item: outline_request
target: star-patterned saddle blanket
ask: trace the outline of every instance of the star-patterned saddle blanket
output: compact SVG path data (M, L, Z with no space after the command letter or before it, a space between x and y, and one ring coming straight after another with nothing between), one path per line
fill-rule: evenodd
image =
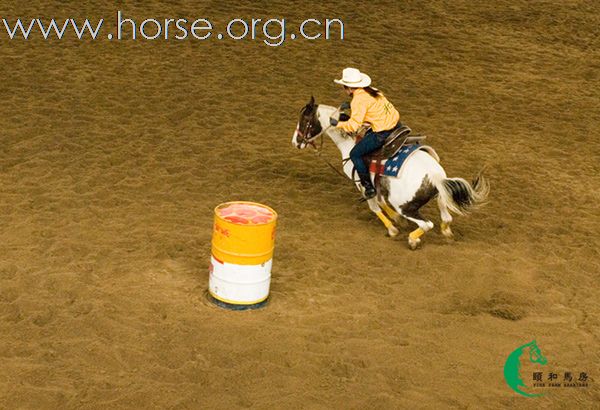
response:
M422 146L419 144L404 145L396 154L385 161L372 160L370 164L370 172L382 175L396 177L399 173L405 160L415 151Z

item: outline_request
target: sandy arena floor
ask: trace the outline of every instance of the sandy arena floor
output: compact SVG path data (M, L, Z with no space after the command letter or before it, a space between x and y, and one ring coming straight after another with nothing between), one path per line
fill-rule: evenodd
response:
M397 409L600 408L600 286L599 282L600 178L599 3L592 1L384 1L339 3L268 1L238 7L223 2L155 1L118 6L133 18L171 15L225 19L238 16L337 17L346 20L345 42L296 41L274 49L257 42L152 42L0 41L0 395L0 408L110 409L129 408L308 408ZM455 243L447 243L437 229L425 236L423 248L413 253L406 247L407 224L398 240L387 239L384 228L359 200L357 192L310 153L294 149L290 143L299 110L313 94L319 102L335 105L344 100L341 90L331 82L348 65L368 72L399 109L404 122L429 138L449 175L470 178L484 166L492 187L489 205L478 213L454 220ZM213 209L218 203L241 199L267 203L280 213L270 303L264 310L238 313L222 310L206 301ZM503 365L510 351L535 338L548 360L547 370L585 372L590 376L589 388L555 389L542 398L525 398L511 391L503 381ZM111 17L118 7L91 0L61 4L34 0L0 6L0 17ZM437 207L429 204L424 212L438 225ZM337 162L337 150L326 142L326 157Z

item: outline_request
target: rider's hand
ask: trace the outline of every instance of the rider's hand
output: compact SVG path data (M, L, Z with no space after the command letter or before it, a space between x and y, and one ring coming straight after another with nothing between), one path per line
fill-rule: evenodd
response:
M339 107L341 111L347 110L350 109L350 103L348 102L344 102L339 106L341 107Z
M335 126L333 127L337 126L338 122L338 120L334 118L330 118L330 122L331 126Z

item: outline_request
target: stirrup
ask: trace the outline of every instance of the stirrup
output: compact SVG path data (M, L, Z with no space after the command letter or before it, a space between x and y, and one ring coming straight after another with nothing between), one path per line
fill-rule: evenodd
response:
M373 187L370 188L372 189L365 188L363 195L366 200L376 197L377 193L375 188Z

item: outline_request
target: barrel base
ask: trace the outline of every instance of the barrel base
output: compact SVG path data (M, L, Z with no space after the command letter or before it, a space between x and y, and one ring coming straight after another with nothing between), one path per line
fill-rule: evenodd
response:
M216 298L209 293L207 296L210 301L216 305L220 307L225 309L238 311L258 309L264 307L268 302L268 298L258 303L251 304L245 305L247 304L233 304L222 301Z

